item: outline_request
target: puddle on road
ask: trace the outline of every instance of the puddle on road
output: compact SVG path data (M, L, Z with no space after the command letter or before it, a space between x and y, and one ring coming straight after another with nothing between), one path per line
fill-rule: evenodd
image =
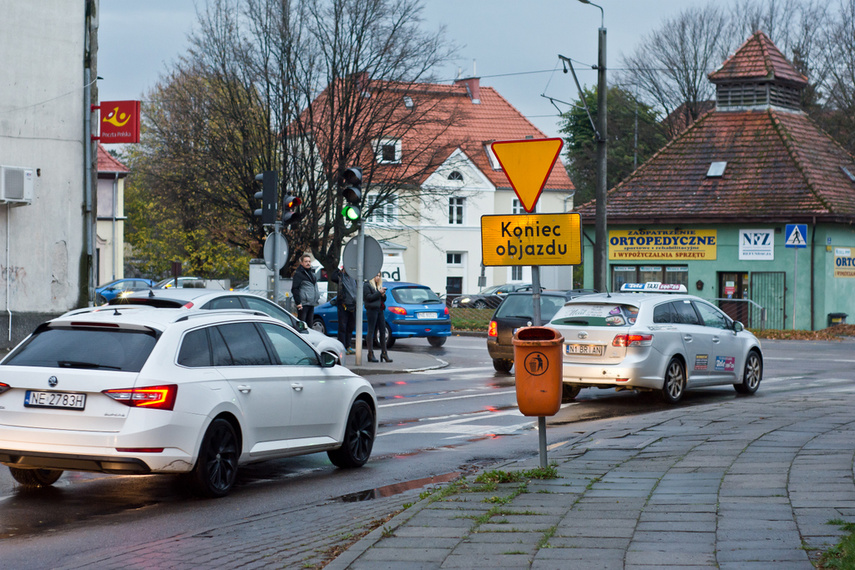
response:
M376 488L343 495L333 500L348 503L366 501L379 498L387 497L403 493L410 490L417 489L433 484L449 482L461 476L462 472L453 472L445 474L393 484Z

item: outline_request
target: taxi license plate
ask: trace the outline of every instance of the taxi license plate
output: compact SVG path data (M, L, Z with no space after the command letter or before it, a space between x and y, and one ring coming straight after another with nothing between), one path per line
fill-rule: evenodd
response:
M62 409L83 410L85 406L86 394L81 394L57 392L33 391L28 390L25 395L24 404L25 407L55 408Z
M437 317L437 313L435 312L421 312L416 315L418 319L436 319Z
M565 347L565 354L580 355L591 355L602 356L603 352L603 345L589 344L567 344Z

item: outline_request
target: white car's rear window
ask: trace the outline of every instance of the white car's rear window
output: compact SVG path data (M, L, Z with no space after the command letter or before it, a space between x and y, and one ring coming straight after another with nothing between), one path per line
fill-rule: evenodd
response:
M626 304L577 303L565 305L549 323L554 325L579 326L602 326L606 327L629 326L635 324L638 312L638 307Z

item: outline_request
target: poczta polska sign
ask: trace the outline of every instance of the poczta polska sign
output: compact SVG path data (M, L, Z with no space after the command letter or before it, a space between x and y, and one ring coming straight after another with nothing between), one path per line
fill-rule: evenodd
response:
M581 216L577 213L563 213L559 214L537 214L485 215L481 217L482 257L485 266L537 265L576 265L582 263L581 238Z

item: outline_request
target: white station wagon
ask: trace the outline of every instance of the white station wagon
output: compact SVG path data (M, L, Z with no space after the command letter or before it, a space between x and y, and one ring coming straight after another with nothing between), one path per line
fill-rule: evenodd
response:
M680 400L685 390L698 387L732 384L738 393L751 394L756 392L762 378L762 353L758 339L739 322L734 321L718 308L703 299L685 294L685 286L649 283L645 284L626 284L620 293L591 294L568 301L554 316L549 324L563 335L563 376L565 400L574 398L583 387L612 388L619 390L659 391L666 402L674 403Z
M262 460L325 451L337 467L359 467L369 459L376 431L377 402L370 383L336 363L334 354L318 352L298 331L260 312L112 307L103 310L67 315L42 324L0 363L0 463L8 465L15 480L26 486L48 486L57 480L64 470L127 474L169 473L182 475L197 494L213 497L227 495L234 483L239 465Z

